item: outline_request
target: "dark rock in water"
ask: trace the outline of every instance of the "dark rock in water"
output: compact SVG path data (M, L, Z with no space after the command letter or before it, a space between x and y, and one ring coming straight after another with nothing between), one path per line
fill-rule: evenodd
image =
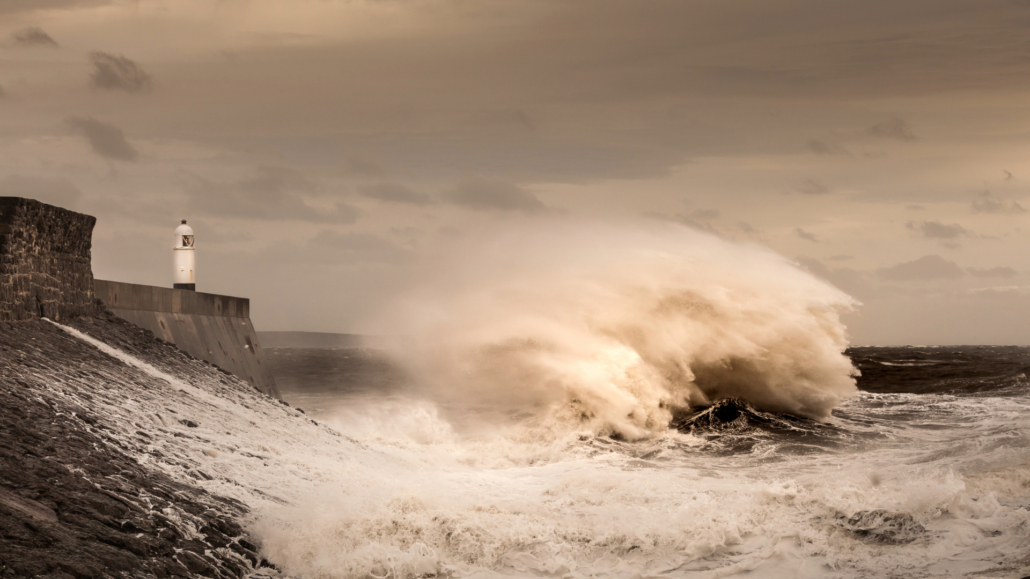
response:
M760 411L744 400L733 398L718 400L713 405L686 416L678 418L672 422L671 426L685 433L739 431L751 428L785 430L793 430L816 424L813 421L788 415Z
M717 402L711 406L704 409L691 416L682 419L674 425L680 430L691 432L698 430L719 430L730 428L747 426L748 421L747 416L753 413L753 408L744 401L737 399L724 399Z
M921 538L926 534L926 529L907 513L893 513L883 510L859 511L850 517L841 514L837 516L837 525L868 541L887 544L906 544Z
M715 445L710 451L732 454L750 452L758 448L769 449L771 445L776 448L776 455L792 455L826 451L846 442L850 434L837 426L806 418L760 410L743 400L730 398L717 401L711 406L675 418L669 426L682 432L698 436Z
M171 576L240 577L253 572L261 558L238 522L247 509L240 503L176 481L161 471L145 467L130 453L149 444L147 437L139 437L140 448L129 448L132 442L112 437L101 418L74 401L96 396L113 380L132 370L46 321L0 322L0 577L167 577ZM111 316L78 319L70 323L119 349L152 361L166 361L184 372L215 373L209 365L190 362L171 346L157 342L129 324ZM183 419L185 426L199 426Z

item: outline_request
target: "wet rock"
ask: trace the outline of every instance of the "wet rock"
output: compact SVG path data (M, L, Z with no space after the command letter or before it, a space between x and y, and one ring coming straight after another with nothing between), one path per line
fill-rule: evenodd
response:
M211 525L222 533L230 537L238 537L243 534L243 529L239 524L231 520L219 518L216 518L211 521Z
M239 542L229 544L229 549L243 557L250 562L253 567L257 567L260 560L253 545L244 540L240 540Z
M189 572L197 574L201 574L213 570L212 565L199 555L189 551L184 551L179 553L176 558L186 567Z
M795 437L823 437L837 432L836 427L806 418L786 414L762 411L743 399L728 398L717 401L710 406L675 418L670 426L684 433L725 434L752 432L762 432Z
M207 540L207 543L213 546L220 548L228 546L231 539L210 525L202 527L199 531L203 534Z
M906 544L921 538L926 534L926 529L909 514L905 513L894 513L883 510L869 510L856 513L850 517L841 514L837 515L837 525L868 541L886 544Z

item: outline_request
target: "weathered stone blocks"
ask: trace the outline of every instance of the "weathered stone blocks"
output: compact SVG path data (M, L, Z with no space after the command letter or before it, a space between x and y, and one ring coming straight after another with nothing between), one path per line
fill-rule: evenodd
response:
M0 321L28 320L43 317L58 320L97 313L101 309L93 293L93 277L91 269L91 234L97 219L93 217L25 198L11 197L0 197Z

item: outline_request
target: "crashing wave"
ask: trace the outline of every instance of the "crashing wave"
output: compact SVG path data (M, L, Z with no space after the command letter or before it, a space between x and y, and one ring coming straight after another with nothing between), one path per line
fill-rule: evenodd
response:
M463 238L436 253L444 257L429 264L382 321L381 333L407 336L397 355L434 399L449 398L530 413L551 424L610 433L633 441L665 432L674 415L726 398L739 398L764 411L826 420L834 407L855 393L854 368L843 352L848 342L839 314L856 304L850 297L765 248L731 242L677 225L651 224L647 229L594 224L545 221L512 229L496 228Z

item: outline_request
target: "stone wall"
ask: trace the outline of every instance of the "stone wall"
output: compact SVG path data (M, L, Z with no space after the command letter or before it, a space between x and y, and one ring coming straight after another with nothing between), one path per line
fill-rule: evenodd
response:
M260 391L274 398L282 399L266 361L253 326L249 318L249 299L177 289L149 286L102 280L94 280L96 297L115 315L137 326L150 331L156 336L195 357L211 363L247 381Z
M0 197L0 321L28 320L43 317L58 320L97 313L101 310L93 294L93 278L91 268L91 237L96 218L29 199L14 197Z

